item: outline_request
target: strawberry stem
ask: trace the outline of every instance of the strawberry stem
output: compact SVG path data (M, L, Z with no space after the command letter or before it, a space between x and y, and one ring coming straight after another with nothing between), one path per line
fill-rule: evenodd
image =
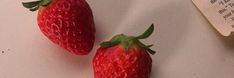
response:
M136 37L136 39L146 39L147 38L153 33L154 29L154 24L150 24L152 25L142 34Z
M136 37L132 36L127 36L123 34L117 35L115 36L109 41L104 42L100 44L102 48L103 47L104 48L109 47L120 44L124 46L125 52L127 53L129 48L134 44L136 44L140 46L140 47L144 49L148 52L153 55L153 54L157 53L151 49L149 48L153 46L154 45L146 45L139 41L141 39L145 39L147 38L153 33L154 29L154 24L152 24L144 33Z
M24 7L29 9L30 11L34 11L38 10L41 6L44 7L45 7L51 3L53 1L51 0L40 0L38 1L26 2L22 2L22 3Z

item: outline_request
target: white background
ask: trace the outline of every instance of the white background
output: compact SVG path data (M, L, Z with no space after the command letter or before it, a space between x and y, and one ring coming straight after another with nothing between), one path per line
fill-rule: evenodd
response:
M88 0L89 3L94 13L96 26L97 29L95 47L89 55L85 56L76 56L70 54L47 39L40 31L37 25L36 19L37 17L37 12L30 12L21 5L22 0L0 0L0 51L4 51L4 53L0 53L0 78L93 78L92 62L92 58L101 41L108 40L115 34L123 33L131 35L137 35L143 32L152 23L154 23L156 30L151 37L143 41L148 44L155 44L152 48L156 50L157 54L152 56L153 61L153 65L151 78L234 78L234 38L227 38L222 36L216 31L212 27L193 4L191 0Z

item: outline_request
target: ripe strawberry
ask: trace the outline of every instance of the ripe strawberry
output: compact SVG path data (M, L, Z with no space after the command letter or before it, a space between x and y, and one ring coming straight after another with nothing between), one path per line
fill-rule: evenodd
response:
M39 9L38 15L38 19L37 19L40 29L44 34L46 36L54 43L57 44L72 53L78 55L85 55L89 53L93 47L95 36L95 30L93 17L91 9L88 4L85 0L38 0L40 1L27 2L23 2L24 7L28 8L31 11L35 11Z
M140 42L139 39L144 39L150 36L152 33L154 29L153 23L148 30L144 33L141 35L136 37L134 36L127 36L123 34L118 35L114 37L109 41L102 43L100 48L98 49L96 54L93 60L94 76L94 78L149 78L151 71L152 64L152 60L148 52L152 54L155 54L155 51L151 50L150 48L152 45L147 46Z

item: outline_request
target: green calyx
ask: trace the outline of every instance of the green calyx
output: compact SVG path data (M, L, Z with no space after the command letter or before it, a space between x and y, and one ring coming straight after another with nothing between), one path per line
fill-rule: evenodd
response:
M41 0L37 1L27 2L22 2L22 3L24 7L29 9L31 11L35 11L39 9L40 7L44 7L48 5L53 1L51 0Z
M128 49L134 45L138 45L139 47L148 50L146 51L153 55L153 54L157 53L156 52L149 48L153 46L154 45L146 45L141 42L140 43L140 39L145 39L147 38L153 33L154 29L154 24L152 24L144 33L140 35L135 37L136 36L127 36L123 34L117 35L115 36L109 41L104 42L100 44L102 46L100 47L106 48L104 47L109 47L120 44L124 46L125 52L128 52Z

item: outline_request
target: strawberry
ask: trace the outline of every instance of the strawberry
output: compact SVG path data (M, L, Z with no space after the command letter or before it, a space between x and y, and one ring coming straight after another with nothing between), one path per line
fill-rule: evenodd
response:
M152 45L147 46L143 44L143 43L138 40L143 39L144 39L150 36L152 33L154 29L154 25L152 24L149 29L139 36L127 36L123 34L117 35L113 37L110 41L108 41L101 43L101 47L98 49L96 54L93 59L94 78L149 78L150 76L152 64L152 60L149 54L149 53L154 54L155 54L155 51L151 50L150 48Z
M95 38L95 32L94 21L91 9L88 4L85 0L38 0L40 1L27 2L23 2L24 7L28 8L30 11L34 11L39 10L38 15L37 21L40 29L44 35L54 43L57 44L72 53L78 55L85 55L89 53L92 50Z

